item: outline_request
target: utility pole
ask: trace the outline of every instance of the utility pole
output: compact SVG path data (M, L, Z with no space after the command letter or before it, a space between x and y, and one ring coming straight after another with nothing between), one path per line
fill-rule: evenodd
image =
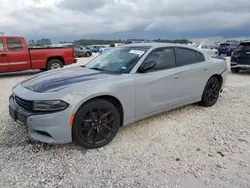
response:
M4 33L4 32L0 32L0 33L3 37Z

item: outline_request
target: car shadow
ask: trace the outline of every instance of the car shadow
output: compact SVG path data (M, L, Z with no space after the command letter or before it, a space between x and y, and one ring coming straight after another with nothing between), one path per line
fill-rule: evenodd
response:
M42 72L41 70L30 70L26 71L14 72L3 73L0 73L0 78L8 77L12 77L17 76L15 77L24 76L28 76L36 74Z
M236 74L245 75L249 75L250 74L250 70L242 70L238 73Z

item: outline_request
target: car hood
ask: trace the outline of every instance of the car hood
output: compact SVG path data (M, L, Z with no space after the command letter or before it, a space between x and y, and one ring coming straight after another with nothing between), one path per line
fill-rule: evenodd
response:
M68 68L52 71L35 76L21 83L22 86L30 90L41 93L52 92L54 92L59 91L79 82L87 82L87 81L103 79L105 78L117 76L117 74L108 73L90 69L83 67L75 67L73 68Z

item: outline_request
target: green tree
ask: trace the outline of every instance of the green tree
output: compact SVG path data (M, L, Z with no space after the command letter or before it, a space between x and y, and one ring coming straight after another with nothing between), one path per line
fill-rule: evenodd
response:
M29 40L28 45L31 46L35 46L35 44L34 40Z
M41 40L37 40L36 45L37 46L41 46Z
M40 46L51 45L52 43L50 39L41 39L40 41L39 39L36 43L37 46Z

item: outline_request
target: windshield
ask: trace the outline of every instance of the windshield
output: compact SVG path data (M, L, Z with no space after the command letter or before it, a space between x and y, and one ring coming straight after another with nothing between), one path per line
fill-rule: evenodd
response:
M123 47L119 48L115 48L103 54L96 58L91 61L86 66L87 68L94 69L102 71L107 71L123 73L129 73L132 69L137 63L140 59L150 47Z

